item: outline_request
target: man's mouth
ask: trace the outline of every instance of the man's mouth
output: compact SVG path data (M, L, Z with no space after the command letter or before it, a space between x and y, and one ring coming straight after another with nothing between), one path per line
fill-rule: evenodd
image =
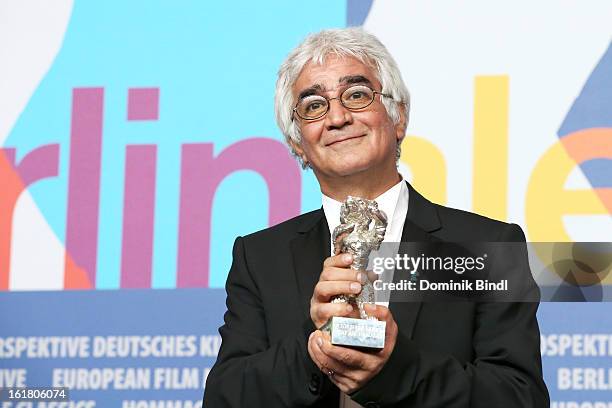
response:
M345 141L363 137L364 136L366 135L362 134L361 135L357 135L345 136L339 137L326 144L326 147L343 142Z

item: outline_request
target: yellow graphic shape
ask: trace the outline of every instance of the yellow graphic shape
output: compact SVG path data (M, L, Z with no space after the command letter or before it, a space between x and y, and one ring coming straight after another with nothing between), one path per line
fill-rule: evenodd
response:
M508 134L509 76L505 75L498 76L475 76L474 95L473 164L473 179L472 204L474 212L499 220L507 220L508 150Z
M447 200L447 174L446 163L443 154L435 145L424 139L416 136L407 135L404 139L402 145L401 162L410 168L412 175L412 185L421 193L430 200L438 204L445 204Z

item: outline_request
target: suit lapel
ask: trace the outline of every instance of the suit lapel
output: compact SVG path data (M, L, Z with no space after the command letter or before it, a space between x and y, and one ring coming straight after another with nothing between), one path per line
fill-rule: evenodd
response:
M408 338L412 338L413 331L415 323L423 303L410 298L411 292L397 291L391 291L389 307L397 323L399 328ZM401 242L421 242L430 240L430 236L407 218L404 225ZM406 271L400 270L395 270L393 277L393 282L397 283L404 279L408 279L408 275ZM400 244L399 252L400 256L406 253L409 255L416 255L406 251L405 244Z
M427 233L431 233L438 230L442 227L435 205L420 194L407 182L409 193L409 204L408 208L407 219L423 231ZM406 230L406 226L404 226L403 234L410 234L410 230ZM404 241L404 235L401 240Z
M293 239L290 244L300 299L300 303L306 316L310 316L310 300L314 291L314 287L318 281L322 268L323 262L330 254L330 235L328 225L322 209L314 212L312 217L305 220L298 229L298 236Z
M429 242L436 239L430 233L441 228L441 226L437 212L433 204L427 200L422 196L407 183L409 191L409 200L408 211L402 233L401 242ZM400 291L393 291L391 294L389 307L397 323L399 328L408 338L412 338L414 327L418 316L423 304L422 302L416 302L408 298L408 294ZM396 270L393 277L393 282L398 282L402 279L406 279L406 272ZM403 254L402 247L400 244L400 254Z

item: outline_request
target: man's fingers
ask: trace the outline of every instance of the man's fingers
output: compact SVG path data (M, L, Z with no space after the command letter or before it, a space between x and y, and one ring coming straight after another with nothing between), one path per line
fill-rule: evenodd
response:
M314 291L315 299L320 302L326 302L333 296L344 294L357 294L362 290L361 284L353 281L319 281L316 286Z
M318 304L314 310L315 317L316 319L315 326L320 327L325 323L333 316L345 316L349 315L353 311L353 307L349 304L343 303L322 303Z
M390 345L391 348L393 348L395 343L395 337L397 336L398 330L397 325L390 310L385 306L369 304L365 306L366 313L370 316L373 316L382 321L386 321L385 340L385 348Z
M364 284L367 282L367 275L365 271L357 271L352 269L344 268L334 267L328 266L330 267L324 267L318 281L355 281Z
M316 365L321 368L321 364L316 357L316 355L314 351L314 332L310 334L307 344L307 349L311 358L315 365Z
M319 368L323 372L328 373L330 369L328 366L328 360L330 360L321 350L317 343L319 337L316 332L313 332L309 341L309 350L311 350L312 356L315 363Z
M349 348L332 345L329 341L323 339L319 342L320 337L316 337L315 339L320 349L328 360L327 360L343 366L347 366L353 369L364 369L365 367L368 356L365 354Z
M348 393L356 388L356 382L351 378L342 373L334 373L333 375L329 376L330 380L343 392Z
M353 259L351 254L340 254L336 255L326 258L323 264L324 267L328 266L345 267L349 266L352 262Z
M313 333L313 353L317 361L320 363L319 368L326 374L332 373L340 375L346 375L350 369L347 366L336 360L328 356L322 351L322 347L327 341L321 331L318 330Z
M390 311L387 307L381 305L371 304L365 304L365 310L368 315L375 317L379 320L388 322L393 320L393 317Z
M316 336L316 332L312 332L310 336L307 344L307 348L310 356L316 366L322 369L324 363L320 360L325 358L325 356L318 347L315 342Z
M380 277L380 276L374 272L372 271L367 271L367 277L370 282L373 282L381 278Z

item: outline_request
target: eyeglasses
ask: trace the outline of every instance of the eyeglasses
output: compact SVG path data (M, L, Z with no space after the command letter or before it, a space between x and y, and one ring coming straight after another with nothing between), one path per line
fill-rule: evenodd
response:
M297 103L293 110L299 117L305 120L315 120L324 116L329 110L331 100L338 99L342 106L351 111L355 111L363 109L370 105L374 100L376 94L387 97L393 97L390 95L381 93L370 88L364 85L353 85L344 90L339 97L327 98L321 95L311 95L303 98Z

